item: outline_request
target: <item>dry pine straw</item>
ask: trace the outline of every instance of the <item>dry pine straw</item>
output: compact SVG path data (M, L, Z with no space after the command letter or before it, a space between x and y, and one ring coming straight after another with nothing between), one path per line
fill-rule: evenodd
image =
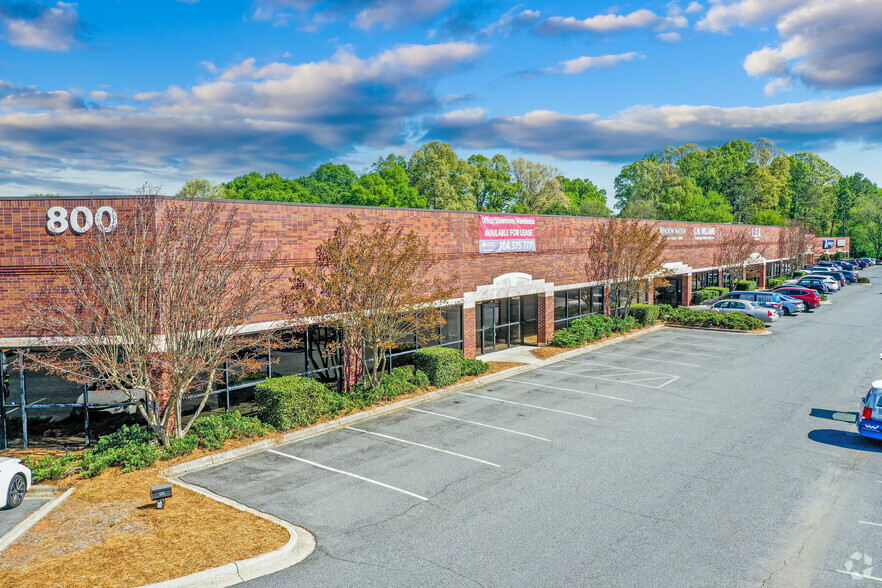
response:
M90 480L74 476L52 483L62 488L77 487L72 496L20 539L0 554L0 587L103 587L136 586L182 576L276 550L288 541L289 533L282 527L178 486L162 511L149 499L151 486L167 482L158 476L163 468L209 454L203 450L196 450L190 455L143 470L124 474L115 467ZM30 451L9 451L4 454L19 457L29 455L37 457L58 451L34 450ZM491 362L490 374L525 364L510 362ZM251 442L231 440L222 449L227 450ZM426 394L422 391L398 399Z

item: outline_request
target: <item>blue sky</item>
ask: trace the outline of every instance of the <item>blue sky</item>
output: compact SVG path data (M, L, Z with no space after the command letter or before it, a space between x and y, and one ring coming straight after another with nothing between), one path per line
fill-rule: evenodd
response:
M882 3L878 0L716 0L609 4L589 1L495 2L480 0L255 0L48 2L33 0L0 0L0 195L59 192L67 195L129 193L147 179L171 194L193 175L223 181L253 170L297 177L330 160L362 171L380 155L392 152L408 156L424 142L436 139L450 142L462 157L475 153L521 156L553 164L569 177L587 177L612 194L612 182L623 164L666 146L692 142L707 146L739 138L769 137L789 153L812 149L847 174L860 171L881 184L879 139L882 134Z

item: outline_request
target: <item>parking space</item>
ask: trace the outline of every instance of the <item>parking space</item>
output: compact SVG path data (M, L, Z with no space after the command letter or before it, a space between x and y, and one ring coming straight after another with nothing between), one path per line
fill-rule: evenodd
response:
M192 482L308 528L318 539L319 551L295 568L253 583L272 587L296 582L330 585L761 584L790 552L793 535L818 526L812 516L821 516L831 534L843 515L829 488L843 484L842 499L864 510L841 535L848 541L862 544L882 536L882 516L861 502L881 491L882 454L817 434L818 420L809 415L853 407L858 394L841 388L861 388L870 364L865 358L840 359L859 348L878 357L881 336L864 330L856 333L854 322L882 319L882 310L863 317L879 287L853 287L811 315L775 323L773 336L667 329L294 444L184 477ZM832 575L851 582L833 565L839 546L814 544L807 583ZM824 361L841 349L836 358L855 369L834 378ZM620 565L639 551L639 574ZM872 493L862 494L865 483L857 474L876 475ZM850 423L835 421L832 429L846 435Z
M49 501L45 499L36 499L26 498L21 505L13 509L0 509L0 538L13 529L16 525L24 520L34 512Z

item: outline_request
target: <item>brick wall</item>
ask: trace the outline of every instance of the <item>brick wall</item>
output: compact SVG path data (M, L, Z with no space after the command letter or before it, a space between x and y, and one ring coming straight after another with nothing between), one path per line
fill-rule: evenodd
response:
M522 272L560 287L586 282L584 267L586 250L596 226L608 220L579 217L536 216L536 252L478 254L479 213L313 205L246 201L224 201L224 205L236 210L243 226L250 219L262 230L266 244L281 243L283 248L283 264L288 267L311 263L316 247L332 233L338 222L354 213L367 228L386 220L416 231L428 239L431 247L441 261L432 272L452 282L459 297L481 285L492 284L494 277L513 272ZM72 242L83 238L68 231L58 237L46 230L47 210L52 206L64 206L69 212L76 206L84 206L94 211L101 206L113 206L119 213L120 223L126 223L126 212L131 210L133 200L119 197L95 198L34 198L0 199L0 337L12 337L24 334L21 315L28 296L39 289L58 285L52 269L55 247L60 240ZM695 270L714 266L715 242L732 226L647 220L663 228L669 239L663 261L684 264ZM755 227L757 252L769 259L778 259L779 227ZM464 309L464 332L474 332L474 310ZM254 318L258 321L282 318L281 311ZM540 322L540 332L546 328L545 339L552 336L546 321ZM823 251L821 238L813 244L815 253ZM544 311L553 320L553 308Z

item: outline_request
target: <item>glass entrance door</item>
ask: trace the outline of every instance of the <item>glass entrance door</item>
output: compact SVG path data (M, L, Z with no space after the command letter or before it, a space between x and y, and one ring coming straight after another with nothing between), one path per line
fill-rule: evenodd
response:
M665 304L675 307L681 306L682 294L682 276L675 276L667 278L669 285L657 288L656 291L655 302L658 304Z
M529 344L536 345L538 341L538 294L518 297L487 301L476 304L476 316L478 323L476 327L476 336L477 352L482 355L517 345Z

